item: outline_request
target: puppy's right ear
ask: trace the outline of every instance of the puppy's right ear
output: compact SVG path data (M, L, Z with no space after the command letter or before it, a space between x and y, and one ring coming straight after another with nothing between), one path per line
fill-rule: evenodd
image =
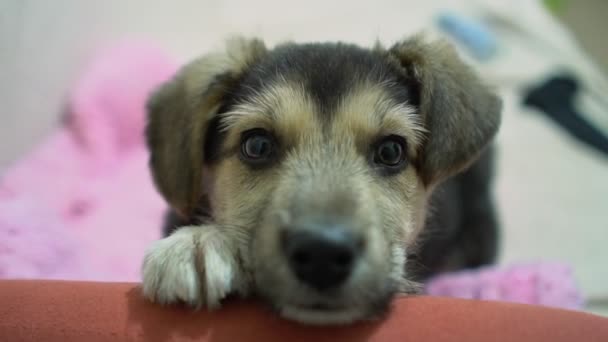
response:
M146 131L147 144L150 150L150 165L156 186L175 211L184 217L189 217L197 207L202 195L202 169L205 158L204 153L205 136L210 122L221 105L227 91L246 69L267 52L263 42L254 39L236 38L229 41L224 52L205 55L182 68L174 78L163 85L152 95L147 104L148 120Z

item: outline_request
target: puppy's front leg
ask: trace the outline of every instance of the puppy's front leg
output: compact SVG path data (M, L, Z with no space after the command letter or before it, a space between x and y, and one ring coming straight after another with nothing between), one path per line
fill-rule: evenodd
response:
M171 235L154 243L146 253L142 269L143 277L143 295L154 302L162 304L170 304L182 302L197 308L204 306L210 309L218 307L222 299L232 292L238 291L243 293L245 284L242 268L237 261L238 246L235 240L214 225L180 227Z

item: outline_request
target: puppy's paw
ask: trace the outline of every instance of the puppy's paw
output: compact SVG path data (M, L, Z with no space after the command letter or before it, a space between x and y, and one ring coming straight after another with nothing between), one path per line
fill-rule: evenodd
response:
M170 304L183 302L190 306L198 308L204 306L210 309L218 307L221 300L234 290L237 268L235 261L234 249L229 246L226 240L215 227L201 226L197 227L184 227L179 229L171 236L155 242L146 253L142 269L143 277L143 293L145 297L154 302L162 304Z

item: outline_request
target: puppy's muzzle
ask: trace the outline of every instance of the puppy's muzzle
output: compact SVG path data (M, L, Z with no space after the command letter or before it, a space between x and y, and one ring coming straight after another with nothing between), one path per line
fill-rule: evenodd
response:
M282 233L281 240L283 251L288 261L289 267L299 281L319 291L323 291L338 287L346 282L362 255L364 246L362 237L349 229L339 225L317 225L313 227L307 227L303 229L299 227L286 229Z

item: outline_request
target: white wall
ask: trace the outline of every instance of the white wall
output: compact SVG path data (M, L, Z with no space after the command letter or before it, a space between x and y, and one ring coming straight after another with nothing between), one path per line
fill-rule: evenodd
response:
M440 2L429 6L411 6L412 1L321 1L317 0L292 2L275 0L259 1L182 0L172 1L134 0L123 1L119 0L0 0L0 118L0 168L29 149L55 126L68 88L96 46L126 36L147 37L156 40L177 56L189 58L218 45L225 36L234 33L263 36L270 42L292 38L308 40L346 39L370 44L377 36L389 41L422 27Z

